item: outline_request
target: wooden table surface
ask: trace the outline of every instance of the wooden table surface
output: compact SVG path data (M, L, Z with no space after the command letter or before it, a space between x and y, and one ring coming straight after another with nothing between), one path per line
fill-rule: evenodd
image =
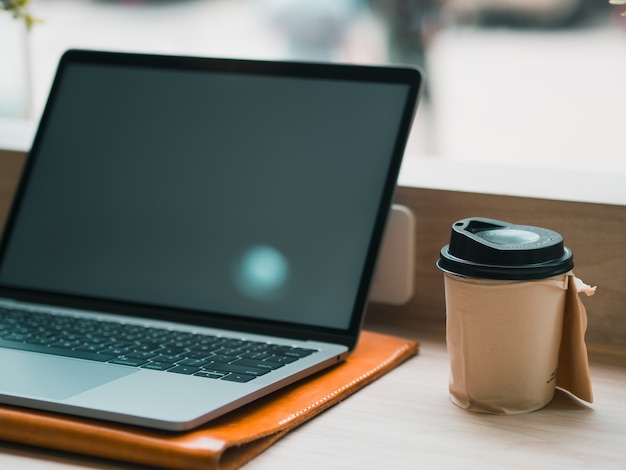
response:
M458 408L450 402L448 394L448 360L442 328L421 327L404 327L374 318L366 323L367 328L417 339L421 342L419 354L377 381L290 433L244 467L253 470L338 468L343 469L412 469L416 468L513 469L545 468L556 469L626 469L626 356L591 355L591 369L595 400L594 404L585 404L558 390L554 400L544 409L531 413L512 416L496 416L473 413ZM7 444L0 444L0 469L68 469L85 468L98 469L121 468L118 464Z

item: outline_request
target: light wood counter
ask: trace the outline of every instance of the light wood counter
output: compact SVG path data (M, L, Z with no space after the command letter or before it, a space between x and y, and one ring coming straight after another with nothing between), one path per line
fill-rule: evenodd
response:
M591 366L595 403L587 405L558 390L553 402L543 409L532 413L512 416L497 416L474 413L459 409L450 402L447 388L448 364L442 326L425 324L418 328L404 329L396 317L391 321L381 312L374 312L366 324L368 328L420 339L421 346L419 354L369 386L290 433L243 468L252 470L299 469L413 469L417 468L512 469L546 468L555 469L626 469L626 454L624 450L626 428L626 358L591 355ZM0 469L58 469L87 468L98 469L121 468L120 465L2 443L0 447Z
M555 468L574 469L583 468L622 469L626 467L626 457L623 446L626 431L624 393L617 391L626 378L626 371L595 362L592 369L597 402L588 408L560 391L554 401L544 409L530 414L511 416L481 415L459 409L450 403L447 394L447 364L445 350L441 342L425 340L419 356L345 402L288 436L250 465L250 469L291 468L373 468L408 469L423 468L508 469Z

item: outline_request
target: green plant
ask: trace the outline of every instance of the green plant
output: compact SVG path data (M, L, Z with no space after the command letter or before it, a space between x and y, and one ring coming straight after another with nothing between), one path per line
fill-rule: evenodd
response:
M30 0L0 0L0 10L4 10L11 13L14 18L24 20L29 31L31 28L37 21L28 11L28 4Z

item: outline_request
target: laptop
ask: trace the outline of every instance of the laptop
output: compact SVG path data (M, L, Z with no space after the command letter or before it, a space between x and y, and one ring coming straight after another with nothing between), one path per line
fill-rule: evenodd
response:
M403 154L420 93L422 76L417 68L205 58L70 49L61 58L0 244L0 403L173 431L188 430L344 360L356 346L368 299L368 293Z

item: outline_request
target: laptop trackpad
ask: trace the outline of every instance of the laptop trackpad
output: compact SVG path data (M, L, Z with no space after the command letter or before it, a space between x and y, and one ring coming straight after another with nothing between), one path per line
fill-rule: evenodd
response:
M101 363L91 362L61 357L2 349L0 353L0 394L54 400L62 400L100 385L136 372L134 369Z

